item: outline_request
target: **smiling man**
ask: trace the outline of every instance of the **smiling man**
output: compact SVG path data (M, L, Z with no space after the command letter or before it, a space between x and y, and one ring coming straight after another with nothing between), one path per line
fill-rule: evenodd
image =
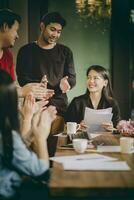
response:
M21 22L21 17L17 14L12 11L13 10L5 9L1 9L0 12L0 69L6 71L11 77L15 82L15 77L13 61L13 56L10 50L10 48L14 46L16 39L18 39L18 32L19 26ZM18 86L17 89L18 95L19 97L23 97L27 95L31 92L33 93L34 97L38 98L39 99L51 97L53 92L49 94L47 94L45 89L44 88L40 83L30 83L28 84L27 84L23 87Z
M13 47L16 40L17 38L18 40L18 32L17 34L19 27L20 22L21 24L21 20L20 16L10 10L6 9L2 9L1 11L0 9L0 69L2 69L6 71L11 76L14 81L15 79L14 69L13 62L13 57L11 52L9 49L9 47Z
M66 92L70 90L76 83L76 78L72 51L67 47L61 44L56 43L60 37L62 30L66 24L66 22L62 16L57 12L52 12L43 16L41 20L40 27L41 32L38 40L28 44L21 48L18 54L17 59L17 65L16 70L18 78L18 81L22 87L24 85L27 83L34 82L40 82L43 76L46 75L48 82L47 87L54 90L55 94L50 100L50 104L56 106L59 115L64 116L65 110L66 112L68 102Z

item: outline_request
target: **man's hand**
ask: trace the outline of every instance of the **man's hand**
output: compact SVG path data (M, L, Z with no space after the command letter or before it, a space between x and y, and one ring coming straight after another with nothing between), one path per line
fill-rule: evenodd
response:
M33 93L33 97L40 100L44 99L48 99L53 96L54 92L53 90L45 89L47 88L43 87L41 83L29 83L27 84L22 87L17 86L17 90L19 98L20 97L24 97L28 95L28 94L32 92Z
M41 80L41 85L45 88L47 89L48 80L46 75L44 75Z
M68 76L66 76L62 78L60 82L60 88L63 94L64 93L65 93L70 90L70 84L68 82Z

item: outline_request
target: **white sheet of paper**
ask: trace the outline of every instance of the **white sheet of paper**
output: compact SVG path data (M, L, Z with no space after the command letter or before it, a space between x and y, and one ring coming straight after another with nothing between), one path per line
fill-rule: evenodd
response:
M97 109L92 109L88 107L86 107L87 110L92 113L107 113L105 114L110 113L112 113L112 107L111 107L104 109L99 109L95 110Z
M104 146L98 145L97 147L97 151L100 152L121 152L121 150L120 146Z
M104 128L102 128L101 124L105 122L108 123L110 123L112 119L113 114L111 112L111 108L98 110L92 109L86 107L85 110L84 121L88 128L87 127L87 131L88 133L101 132L99 131L104 131Z
M87 154L74 155L68 156L64 156L50 157L50 160L62 163L67 162L72 161L70 162L75 161L82 161L91 160L92 162L97 160L98 162L98 160L101 161L110 161L117 160L117 158L115 158L108 156L103 155L94 153L89 154L91 153Z
M64 162L63 164L64 170L76 170L80 171L82 170L101 171L126 171L130 170L130 168L126 162L124 161L108 161L110 162L104 161L94 161L94 162L90 160L87 160L83 161L71 161L70 163L68 162Z

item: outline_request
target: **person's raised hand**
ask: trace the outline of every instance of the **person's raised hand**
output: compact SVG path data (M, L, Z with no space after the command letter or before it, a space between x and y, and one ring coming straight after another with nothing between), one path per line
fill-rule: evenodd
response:
M34 112L35 100L35 98L34 98L32 93L28 93L30 94L26 96L24 100L24 102L22 106L20 111L23 117L23 119L31 120L33 116Z
M34 118L33 116L33 121L32 125L33 129L33 133L35 137L42 137L46 139L47 139L47 138L49 134L51 129L51 125L54 120L55 119L56 119L57 110L56 109L54 106L49 106L49 107L40 113L39 112L35 114Z
M64 93L65 93L69 91L71 87L70 86L69 82L68 81L68 76L66 76L62 78L60 82L60 88L63 94Z

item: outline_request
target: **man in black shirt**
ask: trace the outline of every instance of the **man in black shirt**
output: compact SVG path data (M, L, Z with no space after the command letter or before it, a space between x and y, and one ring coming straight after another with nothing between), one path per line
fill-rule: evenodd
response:
M67 47L61 44L57 44L57 40L58 40L61 34L62 29L66 24L66 22L60 14L56 12L51 12L44 16L43 16L40 24L40 28L41 32L39 37L37 41L28 44L22 47L19 51L17 58L17 63L16 70L18 78L18 81L21 86L25 85L26 83L35 82L40 82L43 76L46 75L48 82L47 87L54 90L55 94L50 100L50 104L56 106L59 115L63 116L66 111L68 102L66 92L70 90L76 83L76 76L74 66L73 55L71 50Z

